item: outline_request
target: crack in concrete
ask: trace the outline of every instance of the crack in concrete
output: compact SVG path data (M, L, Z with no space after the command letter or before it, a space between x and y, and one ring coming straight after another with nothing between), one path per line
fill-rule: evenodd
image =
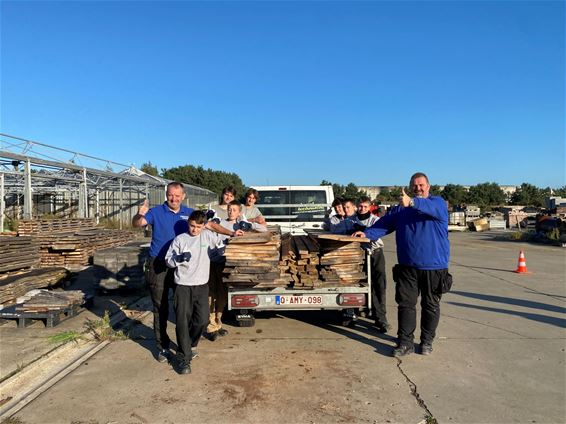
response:
M396 357L397 361L397 367L406 380L409 385L411 393L415 398L419 407L420 407L426 412L427 422L429 422L429 419L432 419L432 422L436 422L436 420L423 399L418 392L417 386L408 376L401 367L402 360Z

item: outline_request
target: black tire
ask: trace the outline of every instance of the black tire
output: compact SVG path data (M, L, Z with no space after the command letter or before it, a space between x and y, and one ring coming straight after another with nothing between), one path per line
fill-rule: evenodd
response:
M255 319L253 316L252 318L238 319L237 318L237 323L239 327L253 327L255 324Z

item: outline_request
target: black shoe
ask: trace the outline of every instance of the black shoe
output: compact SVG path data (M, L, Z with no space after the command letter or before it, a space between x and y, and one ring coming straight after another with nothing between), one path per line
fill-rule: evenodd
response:
M414 347L411 343L411 345L402 344L395 348L393 352L393 356L396 357L401 357L414 353Z
M379 322L375 322L374 326L379 333L383 333L384 334L388 332L391 328L391 325L386 322L384 323Z
M421 343L420 346L420 351L421 355L429 355L432 353L433 349L432 344L428 343Z
M158 362L163 363L167 362L169 359L170 355L169 350L164 349L159 351L156 358Z
M220 328L217 332L219 336L221 336L222 337L227 335L228 334L228 330L224 329L225 328Z
M183 357L184 358L179 358L178 366L178 370L179 374L190 374L191 372L191 370L190 361L185 361L187 360Z
M217 331L215 331L211 333L205 332L207 333L203 333L204 337L210 341L214 342L215 341L216 341L219 335Z

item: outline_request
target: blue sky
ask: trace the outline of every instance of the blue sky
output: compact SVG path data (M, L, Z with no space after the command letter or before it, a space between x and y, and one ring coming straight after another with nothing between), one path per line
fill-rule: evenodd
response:
M373 185L405 184L413 171L425 171L433 184L493 182L557 187L565 184L565 3L560 1L341 1L171 2L1 1L1 21L0 132L138 166L149 160L160 169L189 164L238 173L246 185L283 184L318 184L324 179L344 184Z

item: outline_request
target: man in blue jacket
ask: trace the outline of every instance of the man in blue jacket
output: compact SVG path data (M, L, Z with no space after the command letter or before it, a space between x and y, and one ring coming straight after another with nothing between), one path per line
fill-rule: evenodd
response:
M414 197L409 197L403 189L399 199L400 204L363 232L356 232L354 236L364 236L372 240L377 239L396 230L398 264L394 268L394 281L396 281L396 301L398 305L398 344L393 353L395 357L401 357L414 352L413 338L416 325L416 304L420 292L422 309L421 316L421 337L420 352L424 355L432 354L432 346L440 316L439 306L441 295L451 283L451 277L448 271L450 249L448 237L448 212L446 203L441 197L429 195L430 185L426 175L419 172L411 177L410 184Z

